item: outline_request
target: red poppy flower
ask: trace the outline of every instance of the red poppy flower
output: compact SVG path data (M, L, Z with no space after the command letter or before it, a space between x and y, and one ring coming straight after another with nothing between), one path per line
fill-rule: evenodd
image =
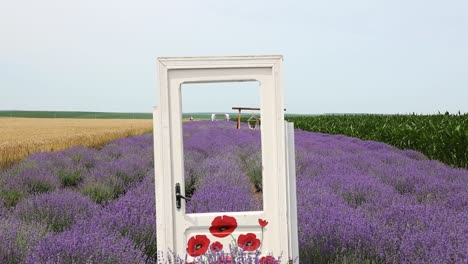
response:
M265 256L261 258L259 264L276 264L278 263L276 259L274 257L270 256Z
M208 249L210 242L206 235L197 235L190 238L187 245L187 252L190 256L195 257L205 254Z
M263 228L267 226L268 225L268 221L264 220L259 218L258 221L261 227Z
M251 233L247 233L246 235L242 234L238 237L238 241L237 242L239 247L246 251L253 251L257 250L260 246L261 243L259 239L257 238L255 234Z
M219 241L215 241L217 242L212 243L210 247L212 251L217 252L221 251L223 248L223 243L222 245Z
M209 229L212 235L216 237L223 238L230 235L237 227L237 222L235 218L233 217L228 216L224 215L225 216L219 216L215 218L214 219L211 224L211 226Z

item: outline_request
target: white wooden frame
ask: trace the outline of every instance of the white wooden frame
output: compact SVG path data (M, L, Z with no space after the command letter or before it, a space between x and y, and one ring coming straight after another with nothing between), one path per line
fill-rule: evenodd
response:
M192 57L158 58L159 105L154 118L156 203L157 219L157 245L159 252L170 250L181 256L185 256L186 242L181 237L185 231L200 225L209 225L214 216L221 215L235 216L240 224L250 225L242 219L253 218L269 219L269 224L264 236L263 251L288 259L298 258L295 186L295 173L291 182L290 174L296 172L289 167L294 161L294 152L288 155L286 140L291 145L291 137L287 140L284 118L284 111L282 73L282 56L240 56L238 57ZM184 169L181 98L181 85L185 83L228 82L233 81L258 81L260 86L260 103L262 122L261 134L263 175L268 175L268 180L263 176L263 211L251 212L185 214L185 200L181 209L176 209L174 187L176 182L180 183L182 193L184 189Z

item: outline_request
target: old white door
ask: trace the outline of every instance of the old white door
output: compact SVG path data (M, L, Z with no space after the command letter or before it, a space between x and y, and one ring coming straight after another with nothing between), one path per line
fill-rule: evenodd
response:
M224 249L228 249L229 241L251 232L259 239L262 235L262 228L259 223L259 219L268 221L268 226L264 229L263 236L262 254L282 255L283 259L298 258L295 192L294 152L288 154L287 147L294 146L291 126L285 130L282 76L282 56L244 56L242 57L188 57L158 58L159 104L155 116L154 126L155 148L155 170L157 225L157 246L159 251L166 252L171 251L181 256L185 256L189 242L197 240L198 245L195 249L200 248L205 236L212 242L218 241L224 244ZM260 85L260 103L262 123L261 136L263 175L268 177L263 177L263 211L245 212L185 214L185 201L176 197L180 194L184 197L184 164L181 101L181 87L183 83L227 82L234 81L258 81Z

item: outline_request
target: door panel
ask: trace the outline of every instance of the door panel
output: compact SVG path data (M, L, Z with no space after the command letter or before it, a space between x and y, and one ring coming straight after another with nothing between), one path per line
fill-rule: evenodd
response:
M291 240L298 239L291 227L291 206L295 206L295 199L290 199L291 182L287 179L289 174L284 116L282 77L282 56L256 56L251 57L208 57L186 58L159 58L159 73L160 101L155 122L155 157L156 171L155 176L156 190L158 250L170 250L181 256L186 254L189 242L201 237L209 239L211 243L217 241L228 243L230 239L238 240L239 236L251 233L250 237L263 238L262 254L282 255L283 259L294 258L298 255L291 246ZM175 184L179 182L183 195L185 195L182 117L181 102L181 87L182 83L247 81L253 80L260 82L260 103L262 123L261 134L263 185L263 211L222 213L186 214L186 202L182 199L180 208L176 208ZM230 236L216 238L210 230L215 219L226 216L236 218L237 226ZM268 226L262 230L258 221L260 219L268 220ZM229 227L217 225L223 232ZM224 244L224 249L228 249L228 244Z

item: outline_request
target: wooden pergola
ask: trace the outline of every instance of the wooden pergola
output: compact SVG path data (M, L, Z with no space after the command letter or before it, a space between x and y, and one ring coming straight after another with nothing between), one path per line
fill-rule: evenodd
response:
M233 110L238 110L237 121L237 129L240 129L241 111L244 110L255 110L259 111L260 109L261 108L247 107L232 107ZM283 110L286 111L286 109Z

